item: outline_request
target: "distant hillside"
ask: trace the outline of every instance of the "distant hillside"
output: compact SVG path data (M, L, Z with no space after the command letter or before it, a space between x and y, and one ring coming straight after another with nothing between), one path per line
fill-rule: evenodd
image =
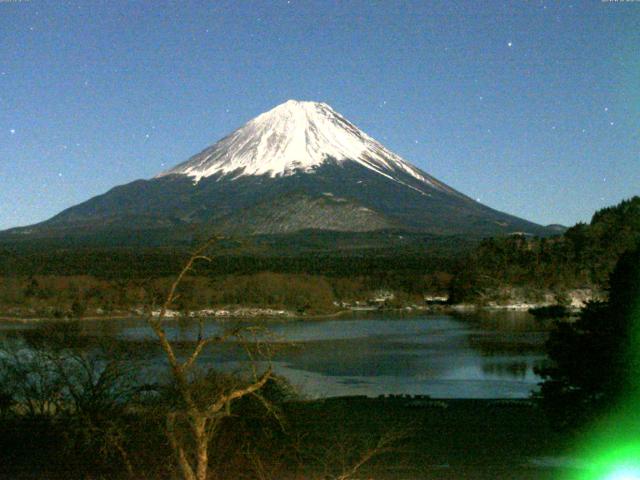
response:
M570 228L561 236L549 238L530 238L522 236L498 237L485 240L460 263L451 286L451 299L455 302L478 302L499 300L509 289L520 288L534 296L541 291L556 292L560 301L568 289L585 288L606 289L608 277L621 254L640 245L640 197L636 196L617 205L596 211L589 224L579 223Z

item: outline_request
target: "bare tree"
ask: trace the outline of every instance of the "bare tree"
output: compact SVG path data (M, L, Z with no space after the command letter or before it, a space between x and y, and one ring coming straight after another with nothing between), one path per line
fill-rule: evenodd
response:
M86 461L79 462L85 468L113 465L113 460L120 461L130 478L142 478L134 470L134 465L126 448L129 432L127 427L126 412L135 402L139 395L150 387L139 385L135 377L135 366L129 359L113 358L113 352L107 349L106 343L91 351L82 350L72 336L77 332L75 323L43 325L0 345L0 417L4 414L13 414L16 421L21 417L28 417L55 430L60 434L57 451L63 458L78 458L77 454L86 455ZM28 421L24 430L30 429Z
M220 345L242 336L241 329L235 329L220 335L205 336L203 318L199 318L197 339L184 357L179 359L175 345L171 342L163 325L169 311L179 297L178 290L182 281L193 269L196 262L208 262L212 260L204 253L221 238L214 238L195 251L170 287L169 292L156 317L150 312L147 317L147 321L153 331L168 362L182 408L172 409L166 414L166 433L177 462L183 480L207 480L210 467L210 442L224 418L231 415L231 404L243 397L257 393L273 376L271 366L259 374L252 361L252 373L249 380L238 382L230 381L205 395L197 391L197 382L194 383L194 372L198 359L205 348L215 345Z
M300 446L307 452L302 455L307 457L306 463L311 467L312 472L306 474L307 478L320 478L326 480L350 480L358 478L363 468L382 455L401 452L399 445L411 435L413 429L397 426L375 434L371 433L364 435L353 432L345 425L341 425L326 438L314 438L311 445ZM309 441L302 440L303 445Z
M204 318L198 316L198 333L195 342L179 355L177 342L172 343L163 324L179 297L179 287L187 275L192 272L197 262L211 262L205 252L221 238L215 238L196 250L191 256L170 287L169 291L156 316L149 312L147 320L157 339L170 367L177 404L166 413L165 431L177 463L180 475L185 480L207 480L215 460L214 449L216 454L225 455L225 440L232 436L230 431L225 431L222 421L232 415L231 403L249 396L254 398L284 426L273 405L260 394L269 381L277 379L270 366L263 371L257 369L260 359L270 359L272 354L270 342L260 342L268 332L253 326L231 329L216 335L205 335ZM345 480L356 478L363 468L378 456L397 450L397 445L408 436L410 430L395 428L373 437L369 436L364 442L358 441L352 432L343 430L341 435L335 432L328 441L307 445L303 438L289 437L289 443L269 449L266 461L255 448L247 444L241 447L248 462L247 467L255 477L262 479L277 478L292 467L300 473L305 470L314 479L319 475L326 479ZM221 346L232 341L243 347L249 360L250 374L244 380L237 376L211 371L203 378L198 378L197 362L207 347ZM315 465L310 473L304 457Z
M375 458L384 454L399 450L397 445L408 436L407 432L399 430L390 430L381 435L374 444L359 449L354 456L350 451L344 451L344 445L340 445L339 452L346 458L353 457L350 462L341 461L337 464L340 466L339 472L330 477L339 480L349 480L354 478L365 465L369 463Z

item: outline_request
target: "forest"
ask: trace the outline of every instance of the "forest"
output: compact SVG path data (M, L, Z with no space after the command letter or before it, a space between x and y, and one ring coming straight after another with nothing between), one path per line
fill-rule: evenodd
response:
M605 291L608 287L608 278L618 260L623 253L634 249L640 241L640 197L636 196L616 205L599 210L593 216L589 224L579 223L568 229L563 235L549 238L536 238L519 235L486 239L463 259L452 272L454 276L449 290L451 302L484 303L497 300L510 289L521 288L532 300L546 292L554 293L559 303L567 302L566 293L573 289L591 289Z
M282 254L282 245L275 251L245 240L227 240L210 252L211 261L199 264L193 276L181 285L180 309L191 310L211 307L244 306L285 308L300 314L332 313L342 305L370 299L382 292L392 292L393 298L386 306L424 305L425 296L449 296L450 303L484 304L526 300L534 302L551 297L558 305L569 302L568 292L577 289L605 292L609 275L621 254L634 248L640 240L640 197L635 197L595 212L589 224L578 223L561 235L547 238L512 235L456 244L457 239L442 240L438 243L411 243L402 248L347 251L316 251ZM126 314L140 305L154 303L189 256L189 249L164 247L121 248L53 246L36 242L29 246L17 243L0 245L0 308L4 315L21 315L63 318L76 318L88 315Z

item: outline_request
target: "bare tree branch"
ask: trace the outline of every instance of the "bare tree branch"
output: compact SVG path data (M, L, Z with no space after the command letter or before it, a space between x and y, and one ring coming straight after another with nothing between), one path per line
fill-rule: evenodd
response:
M185 480L197 480L183 447L179 443L175 432L176 414L172 412L167 415L166 422L166 432L171 446L176 455L182 473Z
M198 260L202 260L210 262L211 258L202 254L215 243L222 239L222 237L213 237L197 249L196 250L189 259L184 267L172 284L169 292L159 314L158 319L153 321L160 323L159 322L166 317L166 313L171 305L177 297L175 292L185 276L192 270L193 266Z
M180 361L162 323L172 305L178 297L177 291L180 284L198 260L211 261L210 257L204 255L205 250L222 238L218 237L212 239L196 250L187 262L171 286L157 318L149 315L148 322L154 332L169 363L172 373L185 406L185 420L188 425L195 449L191 454L187 454L185 439L176 433L177 423L177 412L169 412L166 421L166 430L170 445L174 452L184 480L206 480L208 476L209 462L209 442L221 419L231 414L231 402L247 395L254 394L263 387L272 376L271 367L258 378L253 362L253 357L250 357L253 370L253 382L241 388L232 389L229 393L221 393L203 404L202 400L194 394L189 373L197 361L205 347L215 344L221 344L241 334L240 329L236 329L219 336L205 337L203 320L199 318L197 338L193 349L184 361Z
M262 388L271 377L272 375L272 371L270 367L261 377L260 379L244 388L238 389L228 394L222 396L207 409L210 415L212 415L223 409L226 405L231 403L232 401L253 393Z
M353 478L361 468L375 457L393 451L397 449L397 443L408 436L407 432L395 430L391 430L383 434L378 440L377 444L373 447L366 450L360 455L359 459L348 468L343 470L343 472L335 477L335 480L347 480Z
M200 333L195 347L193 351L189 357L186 361L182 363L181 368L185 372L191 368L199 356L203 349L207 346L211 344L221 344L234 337L238 335L239 329L235 329L222 336L211 337L207 338L203 338Z

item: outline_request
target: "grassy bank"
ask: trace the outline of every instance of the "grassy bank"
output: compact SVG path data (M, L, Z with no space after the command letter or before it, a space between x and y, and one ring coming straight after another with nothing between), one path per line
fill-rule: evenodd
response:
M561 454L570 442L551 430L542 411L528 400L438 400L399 398L372 399L348 397L309 401L292 401L284 404L282 410L288 448L298 451L297 463L289 456L273 451L266 464L278 475L272 478L321 478L325 475L338 475L341 469L348 469L370 450L374 449L385 435L393 437L393 441L359 469L355 478L400 479L457 479L461 478L486 479L506 478L513 479L550 479L559 477L560 470L535 465L534 459ZM42 425L32 419L19 425L14 422L1 421L3 444L0 463L1 478L76 478L80 464L58 464L60 443L55 440L55 429L42 432ZM115 471L108 472L111 478L126 478L126 473ZM161 462L161 458L147 458L148 463ZM156 426L156 433L148 431L144 435L162 435ZM156 439L148 445L162 445L162 440ZM238 478L252 478L245 470ZM145 455L152 457L155 453L146 451ZM243 468L240 463L233 468ZM134 419L141 426L143 421Z
M396 449L373 460L363 471L363 478L447 479L460 478L502 478L519 479L558 478L559 470L537 467L534 459L557 454L568 446L568 440L553 432L546 420L544 413L528 400L426 400L402 398L380 399L356 398L337 398L320 401L292 403L288 405L288 415L300 423L300 429L310 435L318 435L318 444L333 441L337 452L349 445L378 436L383 432L398 430L406 433L406 438L398 443Z

